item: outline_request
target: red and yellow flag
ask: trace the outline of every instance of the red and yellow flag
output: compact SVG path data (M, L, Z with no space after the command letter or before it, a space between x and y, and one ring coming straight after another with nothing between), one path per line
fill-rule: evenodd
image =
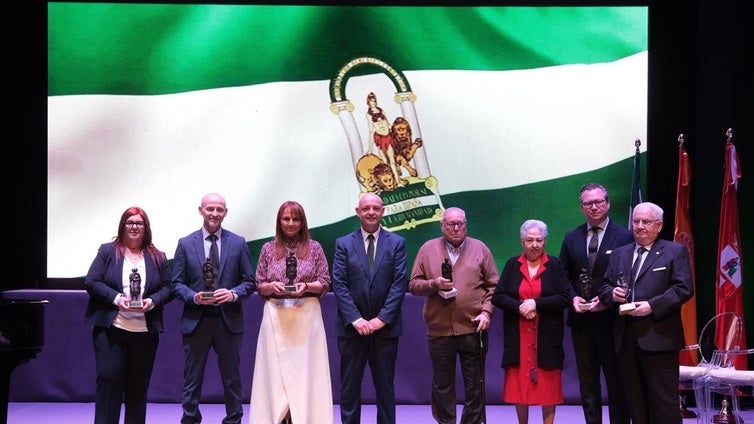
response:
M675 208L675 222L674 241L685 245L688 251L691 267L691 275L695 294L686 302L682 306L681 312L685 344L690 345L695 344L697 339L697 312L694 254L694 245L690 219L689 206L690 184L691 179L690 160L683 144L683 139L681 134L678 155L678 169L677 194ZM697 350L680 350L680 364L693 366L698 363Z

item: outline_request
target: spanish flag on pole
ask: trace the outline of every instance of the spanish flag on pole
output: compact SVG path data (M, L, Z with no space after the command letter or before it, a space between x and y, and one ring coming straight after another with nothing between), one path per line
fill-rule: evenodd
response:
M690 221L689 206L690 184L691 179L690 160L684 146L684 137L682 133L679 137L677 195L675 207L675 222L674 241L685 245L688 251L691 267L692 282L696 293L693 236ZM681 312L684 334L684 339L687 346L696 343L697 331L696 294L694 294L689 300L682 305ZM699 358L695 357L697 351L683 350L680 353L680 364L692 366L697 364Z
M728 139L725 145L725 168L722 194L718 249L718 265L716 283L716 313L734 311L743 318L742 254L737 201L737 192L738 180L741 176L736 149L732 141L732 129L727 130ZM735 369L747 369L746 356L737 354ZM721 346L726 333L718 328L715 337L716 345ZM742 335L740 348L745 349L745 331Z

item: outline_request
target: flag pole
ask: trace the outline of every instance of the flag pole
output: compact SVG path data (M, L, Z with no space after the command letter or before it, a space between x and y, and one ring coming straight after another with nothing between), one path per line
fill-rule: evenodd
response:
M697 311L694 257L694 248L689 209L689 200L691 180L690 160L684 146L685 140L684 134L679 134L678 139L678 173L675 208L675 224L673 241L684 245L687 249L691 268L691 275L694 294L688 301L684 302L681 308L681 317L683 326L684 340L686 347L699 343L697 333ZM679 352L679 361L680 365L695 366L699 363L697 350L684 349ZM679 394L680 399L681 417L686 418L696 418L697 414L687 408L685 395ZM688 389L682 382L679 386L679 390Z
M681 313L684 331L684 339L687 346L695 343L697 339L697 302L695 278L695 249L689 209L691 178L690 160L685 148L685 135L681 133L678 137L678 176L676 193L674 234L673 241L683 244L687 249L691 266L691 274L694 293L690 299L682 305ZM679 358L682 365L688 365L693 366L697 364L699 359L694 351L682 351Z
M738 179L742 177L735 145L733 143L733 131L731 127L726 132L727 139L724 147L725 159L718 242L716 281L715 293L716 303L716 313L727 312L731 311L737 313L743 321L744 316L743 303L743 266L737 197ZM733 364L736 369L747 369L745 355L736 355ZM725 332L717 327L715 337L716 347L725 346ZM745 332L742 333L739 346L734 346L733 349L745 349Z
M634 167L633 174L630 198L628 219L627 228L631 230L633 226L632 221L633 209L637 204L642 203L642 199L640 183L640 173L641 169L640 164L640 151L641 141L637 138L634 143L635 147Z

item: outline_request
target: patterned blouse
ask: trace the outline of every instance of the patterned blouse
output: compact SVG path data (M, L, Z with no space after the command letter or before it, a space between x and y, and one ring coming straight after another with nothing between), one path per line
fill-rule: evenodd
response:
M306 258L297 258L297 275L293 282L311 282L318 281L322 283L323 289L319 297L325 295L330 288L331 284L331 278L329 272L329 266L322 246L317 241L309 239L309 256ZM275 239L265 243L261 249L256 270L256 283L258 284L275 281L288 282L286 275L286 256L279 259L274 259ZM267 299L267 297L260 294L260 298Z

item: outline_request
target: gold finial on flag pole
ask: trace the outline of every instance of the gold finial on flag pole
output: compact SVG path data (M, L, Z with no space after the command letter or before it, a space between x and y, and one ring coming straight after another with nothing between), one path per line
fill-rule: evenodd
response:
M685 141L685 138L684 134L681 133L678 137L679 147L682 147Z
M733 132L732 128L728 128L726 132L727 140L732 142Z
M641 146L641 142L640 139L637 138L635 141L636 154L637 153L639 153L639 147Z

